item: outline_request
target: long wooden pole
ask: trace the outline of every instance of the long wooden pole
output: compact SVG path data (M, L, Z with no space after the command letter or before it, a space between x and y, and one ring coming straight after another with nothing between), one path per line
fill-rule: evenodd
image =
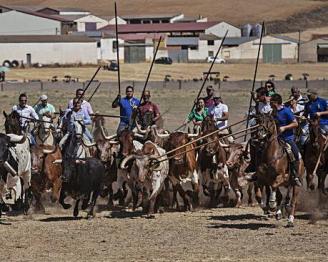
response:
M196 100L199 98L208 79L211 73L213 67L215 63L220 51L227 36L228 32L228 30L227 30L216 53L208 71L207 72L202 84L202 85L197 95ZM179 130L180 129L190 122L187 122L178 127L175 131ZM195 103L193 103L192 107L190 111L191 113L195 106Z
M96 71L90 80L87 85L84 89L82 94L78 99L78 101L80 101L84 95L85 93L88 89L98 73L100 71L101 67L102 66L98 66L97 70Z
M249 124L249 118L251 110L252 103L253 101L253 94L255 87L257 74L259 61L260 53L262 42L263 37L264 33L264 20L262 23L262 27L261 31L260 40L257 57L255 69L253 81L252 85L252 89L250 99L249 105L247 118L248 120L246 124L246 128L248 128ZM246 136L245 134L244 141L246 141Z
M117 73L118 79L118 93L120 96L121 92L121 85L120 72L120 68L119 51L119 45L118 34L118 30L117 13L117 5L115 1L115 28L116 44L116 54L118 69Z
M100 82L97 86L92 94L88 99L87 101L90 102L95 94L98 90L102 83Z
M225 136L219 138L209 142L202 144L190 149L184 151L176 154L172 156L170 156L163 160L156 161L155 163L164 162L162 161L167 161L167 160L175 157L186 153L207 145L215 142L218 140L222 140L236 134L239 134L249 130L251 130L256 128L260 125L255 125L257 126L253 126L247 129L244 129L234 133L234 134L225 135ZM178 148L173 151L173 150L170 151L164 154L157 157L157 159L167 155L173 152L171 152L171 151L175 152L176 151L188 145L186 143L185 145ZM191 142L194 143L194 142L195 141Z
M149 69L147 76L142 92L139 104L137 108L137 109L141 106L142 100L143 100L145 91L147 87L148 83L152 70L156 57L160 44L162 40L162 36L160 36L158 43L156 47L155 53L154 53L150 68ZM133 125L134 121L135 122L137 115L137 114L136 110L132 116L132 118L130 124L129 129L132 129Z

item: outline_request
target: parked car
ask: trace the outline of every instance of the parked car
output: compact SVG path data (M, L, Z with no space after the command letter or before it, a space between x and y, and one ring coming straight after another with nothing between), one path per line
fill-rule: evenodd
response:
M217 57L215 60L215 63L222 64L226 63L226 60L222 58ZM213 56L209 56L208 58L207 56L207 61L208 63L212 63L213 62L215 57Z
M161 57L155 60L156 65L157 64L172 64L173 62L171 58L169 57Z
M105 64L104 69L111 71L118 71L118 65L116 61L114 60L112 61L110 61L106 66Z

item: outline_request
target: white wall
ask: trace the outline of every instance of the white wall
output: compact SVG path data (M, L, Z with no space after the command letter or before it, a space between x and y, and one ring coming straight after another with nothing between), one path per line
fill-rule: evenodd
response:
M30 53L31 57L32 63L51 64L57 63L62 64L75 64L79 63L86 64L97 64L97 47L96 42L90 42L88 43L0 43L0 63L7 59L11 61L16 60L26 62L26 54Z
M210 51L213 51L214 56L215 55L221 43L221 40L215 40L213 46L209 46L207 40L199 40L198 44L198 50L193 50L189 49L188 52L188 60L195 60L204 61L207 59L209 50ZM221 57L221 51L220 54L219 53L218 57Z
M125 20L118 16L117 19L117 23L120 24L127 24L127 22ZM112 25L115 24L115 18L113 18L109 20L108 23Z
M88 23L96 23L96 28L98 29L105 26L109 24L109 22L101 18L97 17L93 15L89 15L84 17L83 17L76 20L75 21L77 24L77 31L80 32L85 32L85 24Z
M61 33L61 22L44 18L31 15L15 11L8 11L10 12L0 13L0 35L56 35L56 31L59 36Z
M101 60L117 60L117 57L116 50L113 50L113 42L116 41L114 38L106 38L100 40L101 42L101 48L98 48L98 59ZM120 61L124 61L124 47L120 47L119 50L119 57ZM124 44L124 41L120 39L119 40L119 44L122 45Z
M205 34L213 34L219 37L223 37L228 29L228 33L227 36L230 37L241 37L241 29L224 22L222 22L209 28L205 30Z

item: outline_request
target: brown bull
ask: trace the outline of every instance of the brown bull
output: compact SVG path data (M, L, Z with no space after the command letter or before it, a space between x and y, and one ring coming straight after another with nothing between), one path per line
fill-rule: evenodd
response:
M56 160L61 160L62 156L61 152L58 146L54 147L44 146L35 146L31 148L32 166L32 174L31 185L32 191L36 201L35 205L36 211L44 212L44 207L41 201L41 197L43 193L47 190L51 189L51 201L56 202L59 198L61 187L61 174L62 170L60 165L57 165L53 163Z
M304 147L304 162L307 173L306 179L307 181L307 187L312 190L315 190L314 179L315 174L314 174L317 163L319 159L319 162L317 167L318 173L317 171L318 177L318 188L324 193L326 193L325 186L325 181L328 171L328 150L324 150L327 136L323 135L320 130L319 119L315 119L310 121L309 134L309 138Z
M254 184L252 183L247 183L245 179L246 173L245 175L245 170L249 163L246 159L246 154L244 146L240 144L235 144L230 146L230 152L229 157L226 163L229 170L230 178L230 184L236 195L237 199L236 207L242 207L243 189L247 184L248 204L249 206L253 206L253 200L252 195Z
M193 199L195 203L198 203L199 185L199 180L197 172L197 167L196 154L195 150L192 150L195 146L191 144L183 148L177 150L173 153L169 154L168 157L175 156L169 160L169 179L173 186L173 204L176 203L179 209L179 205L177 199L177 191L183 199L185 208L191 210L193 209L190 197L186 193L181 184L190 181L193 189ZM169 135L168 140L165 145L165 150L169 151L186 144L191 141L190 137L193 136L186 133L176 132Z
M210 196L210 206L216 206L218 203L218 199L221 192L224 187L225 190L225 199L228 200L228 193L230 189L229 177L228 170L226 164L227 159L228 155L227 151L223 148L228 145L223 145L219 140L219 134L214 134L203 139L202 143L207 144L200 148L198 159L198 163L203 189L204 194ZM206 135L212 132L212 130L209 130L202 135Z

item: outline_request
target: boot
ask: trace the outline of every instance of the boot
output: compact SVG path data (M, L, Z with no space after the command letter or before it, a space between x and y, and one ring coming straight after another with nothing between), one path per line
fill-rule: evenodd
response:
M294 161L290 163L291 171L294 182L296 186L301 187L302 187L302 183L300 178L299 175L298 169L299 163L299 161Z

